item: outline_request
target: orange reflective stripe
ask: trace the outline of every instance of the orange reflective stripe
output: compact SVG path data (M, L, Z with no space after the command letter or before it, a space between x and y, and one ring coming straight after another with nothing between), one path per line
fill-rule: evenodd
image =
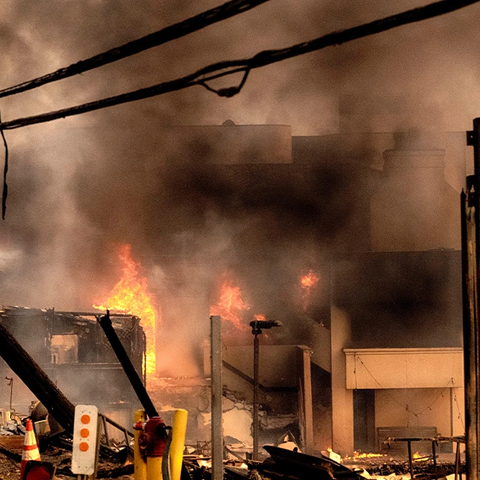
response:
M38 449L38 446L36 445L24 445L23 448L24 451L29 451L33 450Z

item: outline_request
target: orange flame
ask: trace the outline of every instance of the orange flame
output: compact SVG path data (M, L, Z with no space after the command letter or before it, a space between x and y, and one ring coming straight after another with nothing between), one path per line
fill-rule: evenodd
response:
M248 328L242 321L242 313L250 309L250 305L243 301L240 288L227 279L221 285L219 301L210 307L210 315L217 315L221 317L223 321L229 321L236 327L239 329L244 329Z
M304 309L306 309L310 299L313 290L317 285L319 281L319 277L311 269L306 275L302 276L300 282L302 290L302 297Z
M156 323L155 312L152 306L149 296L146 278L139 278L138 268L141 268L140 264L133 261L131 257L131 245L120 246L119 257L122 263L122 277L119 282L115 285L107 299L103 300L100 305L95 305L92 307L102 310L112 310L121 311L141 318L140 324L143 328L146 336L146 353L145 368L147 374L155 373L155 327Z

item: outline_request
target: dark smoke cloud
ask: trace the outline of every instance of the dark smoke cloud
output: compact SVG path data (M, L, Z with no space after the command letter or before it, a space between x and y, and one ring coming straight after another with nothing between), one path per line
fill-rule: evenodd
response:
M336 272L335 295L335 302L352 315L352 333L357 348L379 348L449 347L462 345L461 324L461 272L460 251L431 251L429 252L405 252L368 254L338 263Z
M247 295L262 309L275 314L290 307L278 300L280 292L289 292L302 268L320 267L335 249L349 248L352 240L344 233L353 229L365 244L359 215L368 197L368 185L359 183L360 172L324 166L297 171L294 183L274 165L247 172L238 166L216 167L213 179L194 165L168 169L157 164L168 163L170 143L159 132L160 127L179 125L219 125L229 118L237 124L289 124L295 136L340 132L339 98L346 94L363 99L388 96L404 98L400 128L440 126L452 130L467 130L478 109L479 67L475 38L478 5L446 16L320 51L252 72L241 94L231 99L220 98L199 87L43 125L7 132L11 155L7 217L0 228L0 260L1 303L64 309L88 309L100 292L107 292L119 278L114 245L131 242L134 255L149 267L160 304L163 296L189 298L188 316L208 315L208 300L215 297L216 282L224 268L233 268L244 282ZM175 42L88 73L1 101L2 119L25 116L93 100L171 79L217 61L250 56L263 49L279 48L418 6L414 0L398 2L294 1L274 0L259 8ZM3 88L24 81L129 41L212 7L221 2L90 0L82 2L32 1L5 2L0 28ZM198 323L198 328L181 335L205 334L206 326ZM188 256L189 264L180 268L174 261ZM238 79L222 80L226 87L236 83Z

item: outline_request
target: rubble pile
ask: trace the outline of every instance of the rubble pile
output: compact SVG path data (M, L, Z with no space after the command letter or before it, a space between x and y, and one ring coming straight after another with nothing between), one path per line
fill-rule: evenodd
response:
M133 475L133 458L125 453L119 454L116 458L108 459L100 458L98 462L97 478L120 478L127 475ZM68 479L66 478L78 477L70 471L71 459L71 450L53 445L51 445L41 452L42 461L50 463L55 466L55 477ZM1 446L3 441L0 437L0 480L18 480L20 473L20 467L22 456L22 447L16 448L6 448ZM23 444L23 435L21 438Z
M343 462L345 466L357 471L362 471L361 475L367 478L374 477L399 477L406 476L410 477L410 467L408 459L401 457L393 457L385 455L373 458L350 459ZM456 467L454 457L440 454L437 458L435 467L431 454L423 457L415 459L413 463L414 472L416 477L426 477L435 475L440 478L455 474ZM460 471L464 471L465 466L464 461L460 466Z

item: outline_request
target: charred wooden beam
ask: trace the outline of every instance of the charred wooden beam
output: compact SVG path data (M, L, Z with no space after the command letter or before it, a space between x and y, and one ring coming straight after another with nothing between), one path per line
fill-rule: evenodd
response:
M73 432L74 414L74 406L50 379L37 363L34 360L23 348L4 326L0 324L0 355L15 374L19 377L62 427L69 432Z
M132 386L148 416L151 418L158 415L158 414L151 400L141 379L133 365L125 349L117 335L113 327L108 310L107 315L100 317L98 320L107 337Z
M0 355L11 369L24 383L49 412L65 431L61 434L66 438L72 434L74 421L75 407L51 380L45 372L23 348L9 331L0 323ZM101 415L107 423L124 432L127 447L129 443L128 436L133 437L133 433L107 417ZM117 452L104 445L100 445L100 457L107 458L117 455ZM68 442L67 448L72 448Z

